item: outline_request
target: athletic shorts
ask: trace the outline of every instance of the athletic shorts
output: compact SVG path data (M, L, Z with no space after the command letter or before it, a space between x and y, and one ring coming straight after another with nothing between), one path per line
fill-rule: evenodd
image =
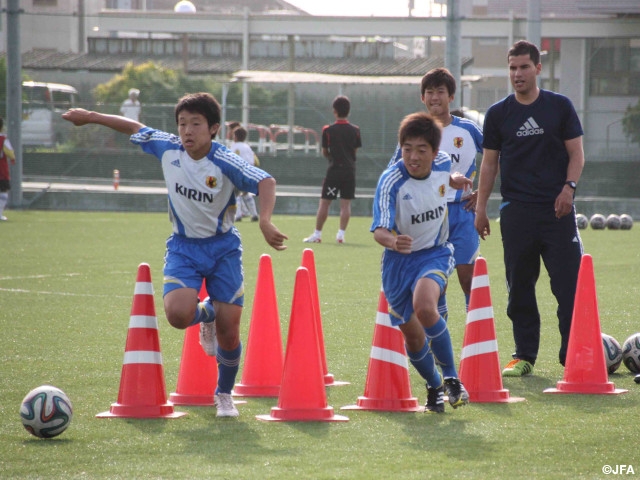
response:
M5 192L9 191L11 186L10 181L11 180L0 179L0 192Z
M413 293L418 281L423 278L429 278L435 281L440 287L441 293L444 292L448 279L454 269L453 246L446 241L443 245L406 254L402 254L391 250L385 250L382 259L382 278L383 290L389 306L389 315L392 325L396 326L408 322L414 312L413 305Z
M169 237L166 243L163 296L177 288L192 288L200 292L204 278L207 292L210 298L216 301L243 306L244 296L244 275L242 261L242 247L239 233L234 227L227 233L211 237L194 239L175 234Z
M321 199L334 200L338 197L338 193L340 193L340 198L351 200L355 198L355 188L356 184L355 177L355 171L350 169L338 168L328 168L324 181L323 181Z
M480 240L474 224L475 218L475 213L464 209L465 202L450 202L448 205L449 227L449 236L448 241L454 245L454 257L456 265L468 265L473 264L479 253Z

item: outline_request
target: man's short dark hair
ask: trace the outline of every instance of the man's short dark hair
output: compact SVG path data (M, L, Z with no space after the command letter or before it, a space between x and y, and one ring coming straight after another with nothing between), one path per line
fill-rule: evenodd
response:
M235 129L233 133L234 137L234 141L239 142L244 142L246 139L248 134L247 130L244 127L240 126Z
M521 40L513 44L513 45L508 52L508 58L515 56L528 55L532 61L534 65L538 65L540 62L540 52L537 46L534 44L525 40Z
M350 111L350 101L347 96L340 95L335 98L332 105L333 108L336 112L339 117L345 118L349 115Z

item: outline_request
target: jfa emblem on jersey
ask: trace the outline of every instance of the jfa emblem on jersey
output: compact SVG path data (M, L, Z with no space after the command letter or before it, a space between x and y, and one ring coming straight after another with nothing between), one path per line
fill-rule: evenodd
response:
M217 178L213 176L207 176L206 181L206 185L210 188L215 188L217 185Z
M445 197L446 187L443 183L439 188L439 193L441 197Z
M454 137L453 142L454 146L457 148L461 148L463 145L463 138L461 137Z

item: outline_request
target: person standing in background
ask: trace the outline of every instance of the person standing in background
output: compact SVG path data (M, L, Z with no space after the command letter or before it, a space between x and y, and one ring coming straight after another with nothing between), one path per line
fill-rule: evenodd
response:
M9 140L4 133L0 133L0 221L5 221L9 220L4 215L4 210L8 201L9 195L8 193L11 187L10 184L10 177L9 160L13 166L15 163L15 156L13 148ZM3 119L0 117L0 132L2 132L3 126Z
M120 111L121 115L125 117L133 120L139 123L141 114L141 104L139 98L140 90L135 88L131 88L128 93L128 98L121 104Z

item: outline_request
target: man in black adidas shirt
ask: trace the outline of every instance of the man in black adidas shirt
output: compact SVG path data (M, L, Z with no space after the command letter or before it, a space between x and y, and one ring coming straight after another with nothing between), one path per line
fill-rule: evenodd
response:
M490 223L485 209L499 170L501 182L500 226L509 296L507 314L512 321L515 349L512 360L502 372L503 376L520 376L530 374L537 359L540 337L540 316L537 305L535 287L540 271L541 257L550 277L551 289L558 303L557 312L561 337L559 360L564 366L567 350L579 267L583 250L576 224L573 201L577 184L585 164L582 140L583 130L571 101L565 96L538 88L536 80L541 71L540 54L536 45L526 41L518 41L508 52L509 74L514 93L490 107L486 114L484 126L483 156L480 172L475 226L482 239L490 234Z

